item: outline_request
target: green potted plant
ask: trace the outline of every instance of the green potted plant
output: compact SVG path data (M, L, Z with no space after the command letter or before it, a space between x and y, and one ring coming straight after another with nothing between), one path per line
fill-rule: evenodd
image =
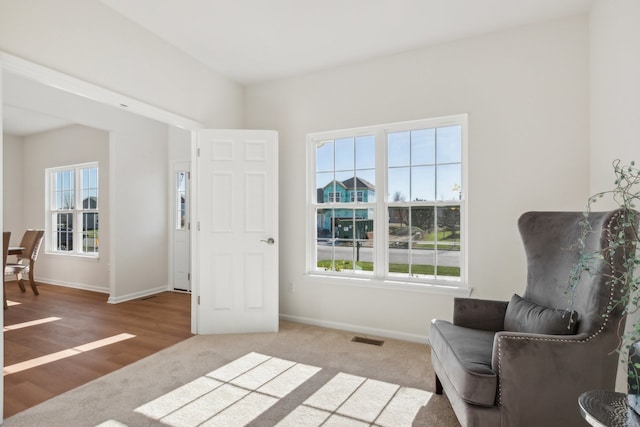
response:
M640 414L640 316L634 316L640 307L640 297L638 293L640 286L640 278L635 272L635 267L640 264L638 252L640 214L637 210L640 205L640 170L633 162L624 166L619 159L613 163L615 178L613 189L595 194L589 198L584 213L585 220L581 222L581 236L577 243L580 256L570 275L568 287L569 296L573 295L582 274L604 274L599 270L608 254L612 254L616 251L622 251L624 260L622 271L612 271L607 278L607 283L624 290L621 297L613 301L608 309L611 310L616 307L622 307L624 313L636 319L632 324L628 324L625 332L620 336L620 344L616 350L625 356L620 360L628 366L628 383L629 405ZM587 219L595 204L602 199L610 199L621 212L618 223L614 226L614 232L604 248L597 252L591 252L586 249L584 243L591 230Z

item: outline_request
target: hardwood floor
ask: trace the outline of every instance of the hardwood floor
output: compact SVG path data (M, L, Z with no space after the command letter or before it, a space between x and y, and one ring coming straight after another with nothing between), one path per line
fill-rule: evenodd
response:
M16 282L8 281L6 285L7 296L10 306L4 313L4 414L5 418L64 392L79 386L190 337L190 294L166 292L150 297L118 304L108 304L106 294L43 284L38 285L40 296L33 295L28 285L26 293L21 293ZM42 362L47 354L60 359L22 370L24 361ZM129 333L135 336L111 344L99 346L103 339ZM25 323L39 320L46 319L43 323L12 329ZM95 342L95 347L86 345Z

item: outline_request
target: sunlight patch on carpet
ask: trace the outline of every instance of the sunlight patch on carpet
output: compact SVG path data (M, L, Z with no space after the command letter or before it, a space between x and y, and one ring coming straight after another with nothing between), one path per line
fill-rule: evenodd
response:
M351 375L343 373L339 373L300 406L293 411L277 425L281 427L308 425L337 426L371 426L390 427L411 426L412 422L420 408L426 404L432 396L430 392Z
M138 413L172 427L211 426L241 426L250 423L283 399L321 370L321 368L256 353L249 353L203 376L135 409ZM292 426L360 426L392 427L410 426L419 409L428 402L433 393L343 373L339 373L317 390L304 402L283 418L277 425L281 427Z

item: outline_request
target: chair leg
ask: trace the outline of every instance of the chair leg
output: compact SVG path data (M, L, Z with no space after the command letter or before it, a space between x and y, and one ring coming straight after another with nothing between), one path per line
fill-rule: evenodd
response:
M32 290L35 295L39 295L39 292L36 286L33 275L33 268L29 268L29 279L30 285Z
M3 297L4 299L3 306L5 310L9 308L8 307L6 295L5 282L3 277Z
M26 289L23 282L22 276L20 273L16 275L17 281L18 279L18 284L21 291L21 292L25 292L26 290Z
M443 391L443 388L441 383L437 375L435 375L435 394L440 395L442 395Z

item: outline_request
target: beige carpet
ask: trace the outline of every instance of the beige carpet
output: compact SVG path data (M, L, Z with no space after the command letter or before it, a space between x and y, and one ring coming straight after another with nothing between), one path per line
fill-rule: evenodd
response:
M446 397L433 394L433 377L428 346L387 339L379 346L351 341L355 334L287 322L281 322L281 331L276 334L208 335L196 336L115 372L6 419L3 426L14 426L194 426L198 425L235 426L387 426L405 425L422 426L459 426Z

